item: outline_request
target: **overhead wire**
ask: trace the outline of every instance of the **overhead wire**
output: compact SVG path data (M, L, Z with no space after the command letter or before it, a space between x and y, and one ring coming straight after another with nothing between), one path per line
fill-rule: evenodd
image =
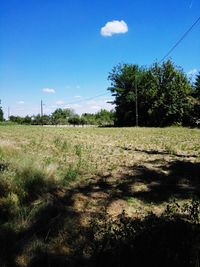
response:
M170 49L165 55L159 62L160 63L164 61L174 50L186 37L198 23L200 20L200 15L195 21L189 28L181 37ZM106 93L98 95L88 98L79 100L80 101L74 101L66 104L69 105L74 104L82 102L91 100L108 94L109 93Z
M200 20L200 15L197 19L181 37L170 49L165 55L159 62L160 63L166 59L174 50L186 37L198 23ZM108 92L106 93L97 95L87 98L82 99L75 101L71 101L73 102L66 103L66 105L70 105L79 103L92 100L93 99L103 96L107 95L110 93Z
M97 95L92 97L80 99L80 100L75 101L67 103L66 104L66 105L70 105L75 104L82 102L89 101L96 98L107 95L110 93L108 92L106 93Z
M172 47L166 54L159 62L160 63L166 59L173 51L185 38L192 30L198 23L200 20L200 15L197 19L181 37Z

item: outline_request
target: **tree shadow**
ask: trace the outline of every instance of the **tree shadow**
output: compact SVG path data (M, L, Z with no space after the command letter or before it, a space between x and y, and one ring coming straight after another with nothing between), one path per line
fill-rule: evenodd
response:
M160 151L152 149L146 150L148 149L144 149L132 148L119 146L119 148L121 148L123 150L128 151L126 150L131 151L140 152L145 153L149 155L169 155L181 158L189 158L189 157L195 158L199 157L195 154L191 154L187 155L173 152L169 151L164 151L166 150Z
M193 196L200 197L200 164L182 160L175 160L160 165L158 169L140 165L130 167L117 178L110 175L103 175L78 184L70 188L54 188L41 198L48 204L36 211L28 226L16 232L9 227L0 229L0 241L1 245L0 260L1 266L22 266L19 259L20 255L25 255L30 258L25 266L33 267L40 266L144 266L167 266L175 264L174 266L191 266L191 257L194 260L193 238L199 235L199 224L197 225L179 218L172 221L168 218L156 216L152 217L147 216L144 220L133 218L125 224L120 225L118 232L107 230L113 228L108 224L102 228L103 234L97 241L95 236L98 231L91 223L83 223L83 216L89 216L91 221L100 216L106 221L106 211L111 204L120 199L125 200L130 197L141 200L145 203L153 203L158 204L173 198L184 200ZM85 207L77 209L77 195L81 195L80 204L86 200L91 201L95 200L95 210ZM134 189L138 184L143 185L139 191Z
M194 266L198 263L197 258L199 254L198 245L200 236L199 227L181 219L180 217L175 219L170 219L166 216L159 217L154 215L147 215L144 220L136 219L136 220L124 218L122 214L116 221L112 221L106 228L104 231L104 236L97 243L97 251L94 256L94 266L121 266L126 267L137 266L135 267L144 266L181 266ZM115 228L115 233L109 230Z
M164 165L157 170L151 170L145 167L139 167L139 174L136 178L136 180L146 185L146 190L142 190L138 192L133 192L132 195L133 197L141 199L147 202L162 203L160 202L169 201L170 198L185 199L190 198L191 195L200 197L200 163L194 163L183 161L176 160L172 162L168 163L168 166Z

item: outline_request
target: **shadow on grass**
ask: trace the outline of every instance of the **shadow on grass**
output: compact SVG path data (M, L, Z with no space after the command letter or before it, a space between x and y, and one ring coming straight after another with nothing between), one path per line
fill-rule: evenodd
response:
M31 267L42 266L114 266L179 266L183 267L195 266L200 244L199 224L183 217L177 215L172 217L168 215L164 216L148 215L145 219L137 218L127 219L124 215L113 221L108 219L104 211L116 200L131 197L142 200L147 203L161 203L174 197L183 200L193 196L200 197L199 177L200 173L200 164L186 161L176 160L163 165L157 170L143 166L133 166L127 170L127 174L123 174L117 179L112 180L109 175L100 177L73 187L69 189L55 188L43 196L43 201L47 204L38 209L32 217L30 223L23 229L16 231L9 223L9 219L0 229L0 266L8 267L27 266ZM90 199L95 193L106 194L100 207L90 214L93 222L85 225L82 221L84 210L77 210L75 203L75 195L79 194ZM139 183L145 185L145 190L135 191L133 187Z
M135 176L131 176L127 178L127 183L122 183L119 187L125 186L126 190L124 190L126 195L138 198L146 202L163 203L161 202L167 201L172 198L183 199L183 200L189 198L193 195L200 197L200 163L194 163L183 161L176 160L170 163L166 166L162 166L159 171L155 170L142 166L138 166L136 170L138 174ZM138 192L133 192L130 190L130 186L138 182L143 184L147 186L144 191L142 190Z
M126 218L121 215L119 219L113 222L112 225L108 226L104 232L104 236L97 243L97 251L94 255L94 266L122 266L126 267L137 266L191 266L195 266L199 252L198 248L200 235L199 228L181 219L180 217L172 220L167 216L158 217L154 215L146 216L144 220L136 219L135 220ZM114 227L115 231L114 234L109 229Z
M182 158L186 158L191 157L195 158L199 157L195 154L187 155L183 154L179 154L171 151L172 152L168 151L160 151L152 149L148 150L135 148L123 147L120 146L119 148L121 148L123 150L128 151L126 150L131 151L140 152L145 153L149 155L172 155L176 157Z
M159 170L138 165L133 167L127 168L127 174L122 174L118 179L110 181L111 176L103 176L99 179L97 179L92 183L81 186L77 189L76 187L75 191L81 193L84 195L89 197L94 193L102 192L107 194L106 202L109 204L116 199L127 199L127 197L132 197L140 199L148 203L152 202L158 204L168 200L172 198L176 198L182 200L190 198L191 196L195 196L200 197L200 163L193 163L186 161L182 161L176 160L163 165L159 166ZM134 190L134 186L138 184L146 185L144 190L136 191Z

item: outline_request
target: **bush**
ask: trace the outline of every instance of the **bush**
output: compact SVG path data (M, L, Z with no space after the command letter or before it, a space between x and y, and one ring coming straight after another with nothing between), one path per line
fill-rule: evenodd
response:
M78 174L78 172L77 168L72 168L74 167L70 166L67 171L64 175L63 180L62 178L62 183L63 185L67 185L72 181L73 181L77 178Z
M38 198L41 195L49 190L52 185L53 187L53 181L50 182L43 171L38 169L36 169L33 167L28 166L26 167L22 167L19 169L15 171L17 171L16 175L14 179L15 182L17 187L16 190L19 197L22 202L31 201Z
M92 232L90 236L91 238L91 245L93 253L92 257L93 261L93 266L118 266L122 267L141 266L167 266L186 267L198 266L198 257L200 254L200 222L199 218L200 212L200 202L195 200L185 206L181 207L175 203L168 207L165 213L163 213L160 217L153 214L150 214L143 219L135 219L127 218L124 212L116 219L107 219L103 216L94 220L91 224Z

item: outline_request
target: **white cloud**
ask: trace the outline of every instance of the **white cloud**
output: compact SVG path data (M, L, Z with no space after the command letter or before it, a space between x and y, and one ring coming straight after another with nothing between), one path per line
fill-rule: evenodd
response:
M83 107L81 106L83 105L76 104L72 104L68 106L66 106L66 108L70 108L75 109Z
M191 69L190 72L189 70L187 74L190 75L195 75L199 72L198 71L195 67L194 69Z
M79 84L78 86L77 84L76 89L80 89L81 88Z
M96 110L100 110L101 108L101 106L94 106L96 105L92 106L89 108Z
M64 103L64 101L62 100L58 100L57 102L56 100L56 105L63 105Z
M93 113L99 111L100 109L104 109L109 110L114 109L115 105L113 105L109 103L106 102L106 98L104 98L100 99L87 101L84 101L81 106L82 107L74 107L75 111L79 114L86 113Z
M196 75L198 74L198 70L195 68L190 70L187 72L187 74L188 78L192 81L190 82L194 82L195 80Z
M76 98L80 98L78 99L83 98L79 95L76 95L76 96L73 97Z
M77 114L90 113L95 113L102 109L110 110L115 108L115 105L113 105L109 103L107 103L107 100L112 100L112 97L104 96L106 97L101 97L96 99L90 100L84 100L82 96L82 100L83 99L79 105L79 103L69 104L67 105L66 101L59 99L53 103L45 103L44 110L44 114L50 114L55 111L58 107L65 108L72 108ZM29 106L25 108L25 107L26 106L17 104L11 109L10 114L12 115L16 115L23 116L30 115L30 116L38 114L40 111L40 107L39 103L35 105L29 105ZM60 106L59 107L57 103L59 101L61 101L66 102Z
M113 35L114 34L120 34L128 32L128 26L125 21L121 20L122 21L116 20L112 20L114 21L110 21L106 23L104 27L101 28L101 35L103 36L107 36L105 37L109 36L109 37Z
M96 103L100 101L97 100L90 100L86 102L86 104L92 106L92 105L96 105Z
M44 88L41 90L45 93L55 93L55 90L52 88Z
M18 111L24 111L25 110L24 107L16 107L15 110Z
M20 105L22 105L26 103L23 101L20 101L16 102Z

